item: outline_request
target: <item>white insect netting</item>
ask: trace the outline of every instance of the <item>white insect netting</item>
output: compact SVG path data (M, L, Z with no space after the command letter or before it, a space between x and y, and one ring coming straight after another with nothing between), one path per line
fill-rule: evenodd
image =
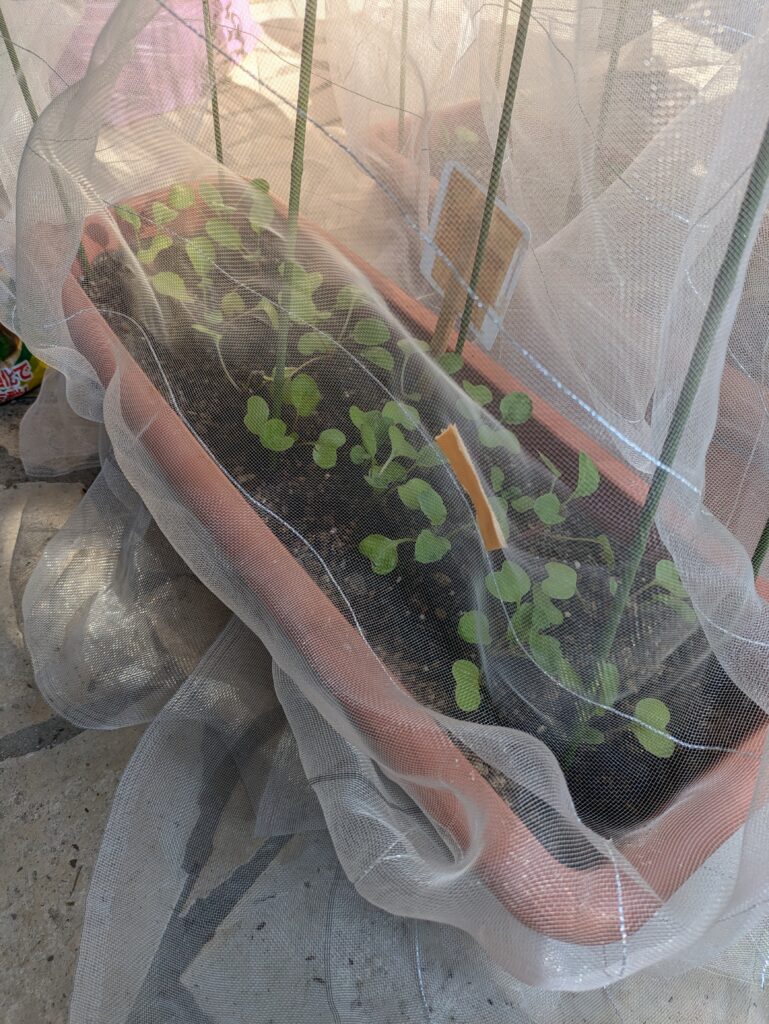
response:
M25 630L40 687L54 707L81 726L109 728L151 719L117 795L90 893L71 1019L80 1022L671 1020L671 1001L706 988L723 1019L763 1020L769 944L765 749L769 615L759 570L769 535L766 358L768 322L769 6L758 0L640 3L325 0L325 4L133 0L49 5L36 23L17 0L4 0L4 123L16 129L0 173L7 199L2 238L7 312L31 349L53 368L23 428L28 466L52 473L98 460L102 472L68 525L49 545L24 596Z

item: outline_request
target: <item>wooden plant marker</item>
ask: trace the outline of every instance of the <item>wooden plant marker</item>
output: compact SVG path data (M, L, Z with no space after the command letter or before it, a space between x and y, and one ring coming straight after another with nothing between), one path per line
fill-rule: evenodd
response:
M436 442L446 456L455 475L473 503L479 530L487 551L502 550L506 544L501 528L462 438L455 424L451 424L435 438Z
M458 165L450 164L445 171L431 220L432 255L426 253L422 269L445 296L431 344L433 355L447 351L456 320L464 305L479 235L486 193ZM529 239L528 229L521 223L498 201L493 214L483 263L476 291L484 306L475 305L470 322L478 334L482 331L487 308L494 306L500 298L509 299L523 252ZM491 330L492 342L495 331Z

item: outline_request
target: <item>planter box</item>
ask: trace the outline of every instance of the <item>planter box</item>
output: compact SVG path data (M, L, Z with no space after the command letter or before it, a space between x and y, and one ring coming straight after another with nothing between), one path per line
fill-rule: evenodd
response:
M640 928L709 856L744 823L752 804L767 727L764 723L716 763L652 821L617 845L642 882L607 859L580 871L559 861L477 771L429 711L393 680L364 639L275 536L265 520L166 401L84 294L74 275L64 282L63 303L74 345L89 362L106 388L119 372L120 410L128 426L138 437L151 466L173 492L181 508L205 526L232 578L264 610L322 685L327 699L341 708L367 740L385 771L400 772L406 763L410 778L435 781L400 783L425 814L467 854L472 850L476 872L499 902L530 929L568 943L601 944L617 941ZM556 457L561 452L585 451L600 469L613 507L636 508L644 499L646 484L543 400L533 395L533 417L524 442ZM348 250L336 248L359 268L386 302L417 335L431 336L436 317ZM498 392L525 390L519 382L470 342L464 351L469 370ZM103 222L90 221L82 239L89 258L116 245L117 238ZM314 239L329 240L324 233L304 223L301 234L307 252ZM136 210L144 208L161 193L131 201ZM280 661L277 641L264 640ZM162 527L162 512L147 501ZM193 209L183 215L191 225L197 215ZM621 911L616 894L622 884Z

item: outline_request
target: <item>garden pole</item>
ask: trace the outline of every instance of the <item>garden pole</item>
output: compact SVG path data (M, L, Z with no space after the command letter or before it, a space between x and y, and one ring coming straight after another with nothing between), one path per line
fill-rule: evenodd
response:
M756 222L761 212L761 203L769 176L769 123L767 123L724 257L717 274L695 348L672 417L642 510L630 550L629 560L621 578L613 603L609 620L597 654L599 662L607 658L613 646L623 613L641 562L669 474L677 453L711 350L736 283L741 262L746 251ZM757 548L753 563L761 556Z
M474 297L481 271L499 187L501 172L505 157L512 115L532 8L532 0L522 0L515 41L498 130L489 184L487 189L478 241L468 286L467 294L460 321L456 349L458 355L462 352L468 331L473 310Z

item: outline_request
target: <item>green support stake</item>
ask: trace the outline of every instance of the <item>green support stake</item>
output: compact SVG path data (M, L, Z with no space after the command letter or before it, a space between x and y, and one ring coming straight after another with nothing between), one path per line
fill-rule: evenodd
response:
M291 162L286 245L286 263L295 261L306 132L317 13L317 0L306 0L300 62L300 70L292 158ZM279 317L275 372L273 382L273 398L272 409L274 418L281 416L289 324L288 315L281 310Z
M216 72L214 60L214 46L211 22L209 0L202 0L205 41L206 47L207 71L211 101L214 137L216 156L218 163L223 164L223 149Z
M4 44L18 84L33 124L38 120L38 112L30 91L27 79L19 60L16 48L11 37L4 14L0 7L0 33L3 38Z
M501 176L501 171L505 156L515 98L527 36L532 7L532 0L522 0L513 52L498 130L489 184L487 189L479 236L470 277L467 294L459 325L456 353L461 354L465 343L473 311L474 297L483 263Z
M399 152L402 151L405 139L405 113L407 73L408 24L409 20L408 0L402 0L400 51L399 109L398 122L398 144Z
M7 54L33 125L37 122L39 114L35 103L25 74L20 62L15 45L11 37L3 11L0 6L0 31ZM52 167L51 169L54 186L66 216L70 217L70 210L57 170ZM89 269L88 259L81 241L78 250L78 255L85 279L87 280Z
M616 593L607 625L597 656L598 661L607 659L612 649L627 601L645 551L669 474L668 467L672 467L708 360L725 311L736 285L738 272L756 222L761 212L761 203L769 176L769 122L765 129L727 248L716 278L698 338L660 455L660 465L655 469L630 550L629 559ZM763 534L753 559L754 573L764 553L769 540ZM769 533L769 524L764 533Z

